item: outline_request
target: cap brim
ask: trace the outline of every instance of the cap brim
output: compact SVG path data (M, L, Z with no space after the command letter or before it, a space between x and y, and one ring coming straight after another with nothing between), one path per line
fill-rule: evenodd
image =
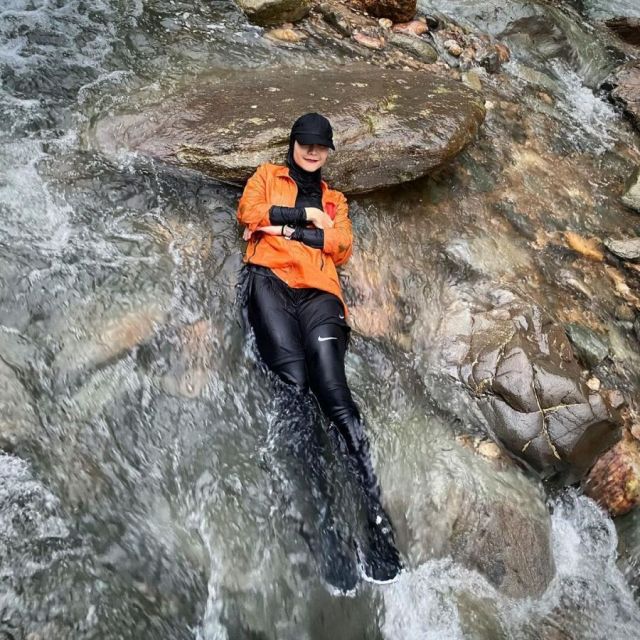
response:
M311 134L303 134L296 135L296 140L301 144L309 145L310 144L317 144L328 147L334 150L336 149L332 141L325 138L323 136Z

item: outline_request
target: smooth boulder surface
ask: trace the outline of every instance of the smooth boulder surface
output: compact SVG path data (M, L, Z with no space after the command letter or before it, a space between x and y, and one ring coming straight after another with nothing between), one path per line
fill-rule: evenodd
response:
M294 22L303 18L309 13L310 7L310 0L237 0L237 3L251 21L262 26L267 26L279 24L289 21Z
M624 240L608 239L604 241L605 246L615 255L625 260L635 261L640 259L640 238L629 238Z
M425 73L377 69L363 64L325 70L269 70L249 71L222 83L219 78L203 77L179 94L162 98L160 102L142 108L133 103L125 112L99 119L89 134L92 143L107 154L115 154L124 148L184 167L201 171L221 181L240 185L264 162L282 163L286 154L291 125L303 112L320 111L332 121L336 150L323 174L332 186L348 193L361 193L413 180L425 175L454 156L473 139L485 115L484 102L481 96L460 83Z
M474 314L470 335L459 336L450 350L449 370L478 396L481 409L493 434L512 454L525 461L544 476L562 472L570 482L580 478L594 462L596 458L614 442L619 434L619 428L607 405L603 394L589 389L580 377L581 370L563 328L544 317L539 309L516 306Z

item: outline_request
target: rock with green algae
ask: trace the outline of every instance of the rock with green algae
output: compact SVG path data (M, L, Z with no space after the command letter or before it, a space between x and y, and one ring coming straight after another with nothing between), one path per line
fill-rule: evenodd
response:
M240 185L264 162L282 162L285 157L291 125L302 113L318 110L332 121L337 151L326 167L325 176L334 187L349 193L361 193L417 179L451 159L473 139L485 115L483 97L460 83L431 74L378 68L357 64L326 70L291 69L253 70L237 74L234 79L222 82L216 77L204 77L179 93L162 97L150 106L140 106L135 100L119 114L107 115L96 122L89 133L90 143L109 154L116 154L122 149L136 151L176 165L201 171L221 181Z
M270 26L287 22L294 22L303 18L309 13L311 3L310 0L237 0L237 3L251 21L262 26Z

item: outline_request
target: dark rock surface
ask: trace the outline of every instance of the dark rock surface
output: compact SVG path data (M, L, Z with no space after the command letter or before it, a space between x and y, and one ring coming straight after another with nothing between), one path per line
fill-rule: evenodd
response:
M283 162L291 124L302 113L317 110L329 117L336 133L336 153L327 168L326 178L335 188L351 193L365 192L415 179L428 173L454 156L474 138L485 113L483 99L475 92L456 82L429 74L396 70L383 70L355 64L326 71L292 70L271 70L249 71L224 82L216 78L202 78L183 93L163 99L161 103L143 107L132 104L126 112L103 118L96 123L89 135L94 145L112 155L123 147L185 167L198 170L222 181L242 184L262 162Z
M350 0L350 4L358 8L364 9L371 15L381 18L388 18L395 22L403 22L411 20L415 15L417 2L414 0Z
M624 17L616 17L606 21L605 24L623 40L628 43L633 45L640 46L640 18Z
M294 22L303 18L309 13L310 7L310 0L237 0L238 4L252 22L264 26L268 26L278 24L289 21Z

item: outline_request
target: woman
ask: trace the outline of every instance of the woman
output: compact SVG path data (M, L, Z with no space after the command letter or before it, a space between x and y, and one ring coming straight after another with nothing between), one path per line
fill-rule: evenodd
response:
M239 222L245 226L244 237L248 242L245 258L250 280L246 308L249 323L254 331L258 350L265 363L286 383L314 393L324 414L337 428L344 442L364 497L368 514L368 545L359 551L365 577L380 582L392 581L401 568L389 520L380 504L380 490L370 459L367 440L360 415L346 381L344 361L350 329L346 322L348 313L335 267L348 261L352 250L352 231L346 199L342 193L330 189L321 178L321 170L334 146L331 125L325 117L314 112L299 117L292 127L285 166L270 164L261 165L249 180L240 201L237 214Z

